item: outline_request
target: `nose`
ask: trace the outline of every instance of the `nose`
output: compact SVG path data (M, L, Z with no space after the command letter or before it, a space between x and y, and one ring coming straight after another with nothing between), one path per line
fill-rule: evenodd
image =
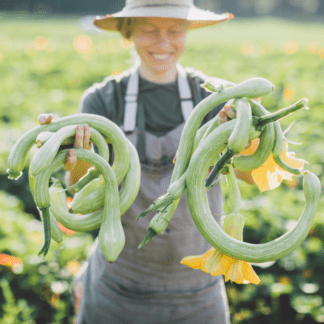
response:
M167 32L162 30L161 32L160 30L156 41L156 45L162 46L161 47L169 44L169 38Z

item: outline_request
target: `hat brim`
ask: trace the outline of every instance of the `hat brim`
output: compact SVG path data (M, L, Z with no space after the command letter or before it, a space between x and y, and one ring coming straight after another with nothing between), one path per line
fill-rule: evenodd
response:
M101 29L113 31L118 31L118 21L122 18L146 18L150 17L165 18L174 18L187 20L190 22L189 29L194 29L212 25L218 24L223 22L234 18L233 14L228 13L218 14L205 10L200 9L196 7L185 8L178 6L165 6L163 7L154 7L136 8L127 10L123 10L114 14L103 17L96 17L94 21L95 26Z

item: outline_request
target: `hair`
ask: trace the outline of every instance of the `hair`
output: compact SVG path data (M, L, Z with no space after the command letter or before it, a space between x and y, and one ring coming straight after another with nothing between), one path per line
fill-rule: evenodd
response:
M125 39L130 40L131 36L132 36L134 19L130 18L120 18L118 22L117 28Z

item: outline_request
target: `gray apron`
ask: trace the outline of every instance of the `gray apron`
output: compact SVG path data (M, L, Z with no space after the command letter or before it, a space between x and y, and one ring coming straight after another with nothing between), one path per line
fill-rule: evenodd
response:
M83 291L76 322L81 324L90 323L102 324L107 323L125 324L190 323L229 324L229 314L223 276L213 277L201 271L192 269L179 263L182 258L189 255L203 254L211 247L197 229L191 217L185 193L181 198L177 208L165 232L158 235L138 250L139 245L147 233L150 221L155 214L151 213L136 221L137 216L146 209L157 198L165 194L169 186L174 165L172 161L176 153L184 124L183 123L162 137L157 137L145 131L145 146L146 160L141 163L141 185L138 195L130 208L122 217L126 240L124 249L113 264L109 264L102 253L96 239L89 260L80 271L74 282L73 298L76 288ZM136 127L136 116L138 83L138 73L135 69L129 80L126 95L132 90L131 97L126 98L124 125L122 127L128 139L137 147L138 131ZM188 100L191 96L188 82L181 67L178 67L178 84L181 102L187 102L181 106L184 119L186 121L193 107L192 101ZM219 185L215 185L208 193L211 210L218 221L221 214L222 197Z

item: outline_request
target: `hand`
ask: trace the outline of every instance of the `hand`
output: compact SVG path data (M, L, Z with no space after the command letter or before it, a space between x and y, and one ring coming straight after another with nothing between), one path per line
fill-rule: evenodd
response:
M224 108L219 112L218 126L232 119L236 118L236 111L230 106L232 105L225 104ZM251 145L251 141L249 140L245 148L246 149L250 147Z
M83 125L79 124L76 128L76 133L74 143L74 148L81 148L88 149L88 150L92 149L92 143L90 143L90 138L91 134L89 126L87 124ZM63 165L65 170L69 171L73 170L77 163L77 158L76 153L74 149L69 149L67 153L66 160ZM53 118L52 114L41 114L38 118L40 125L49 124L52 122Z
M87 124L83 125L79 124L76 128L76 131L74 144L73 148L78 148L91 150L92 148L92 143L90 143L90 139L91 133L88 125ZM63 164L65 171L69 171L73 170L76 165L77 161L77 158L75 150L71 149L67 152L66 162Z
M53 119L53 115L51 114L40 114L38 117L38 121L40 125L49 124L51 123Z
M230 106L232 105L225 105L224 107L219 113L218 125L220 125L232 119L236 118L236 111Z

